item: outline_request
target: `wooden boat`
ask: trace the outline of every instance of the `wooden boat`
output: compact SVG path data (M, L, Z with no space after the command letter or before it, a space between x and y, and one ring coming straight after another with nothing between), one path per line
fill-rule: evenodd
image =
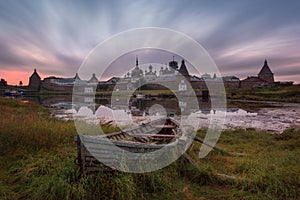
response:
M130 129L124 130L114 133L99 136L81 135L77 135L77 160L81 174L99 171L111 170L111 168L118 168L120 164L120 160L118 158L124 156L124 150L133 153L137 153L154 152L166 146L174 146L179 145L182 132L179 127L179 124L174 120L170 118L164 118L145 123ZM104 166L106 165L111 167Z

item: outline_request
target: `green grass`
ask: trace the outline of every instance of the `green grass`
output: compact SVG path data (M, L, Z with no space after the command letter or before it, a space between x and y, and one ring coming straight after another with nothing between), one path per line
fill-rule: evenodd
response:
M270 101L289 102L300 103L300 85L293 85L295 86L285 87L275 87L271 88L255 89L240 89L228 90L227 93L227 97L230 99L242 99L253 100L266 101Z
M210 157L204 158L213 164L218 172L233 175L239 178L234 183L234 187L246 191L250 192L255 195L281 199L294 198L296 199L300 194L299 188L300 184L300 158L299 152L300 136L299 130L292 129L288 129L280 135L271 135L267 133L252 130L244 131L246 130L225 131L222 135L219 142L220 146L224 147L227 151L234 152L241 152L247 155L244 157L219 157L221 160L219 165L215 165L218 159ZM222 163L226 163L227 160L228 165L221 165Z
M208 156L202 159L198 158L200 144L194 142L187 153L194 164L190 163L186 158L182 157L168 167L151 173L139 174L131 174L114 171L106 173L100 173L79 178L78 168L74 161L76 154L76 146L74 140L76 131L72 122L61 121L51 117L46 109L33 104L12 100L0 99L0 160L0 199L298 199L300 195L300 131L293 129L286 130L282 135L272 135L265 132L253 130L229 130L223 132L218 142L219 146L229 152L244 153L245 157L231 156L225 156L215 151L211 152ZM104 126L107 133L118 130L108 123ZM203 138L206 130L200 130L197 134ZM224 174L234 178L229 178L220 174Z

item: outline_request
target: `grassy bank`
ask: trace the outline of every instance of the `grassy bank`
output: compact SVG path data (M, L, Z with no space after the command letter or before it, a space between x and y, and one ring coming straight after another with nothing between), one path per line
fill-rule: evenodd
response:
M0 160L0 199L298 199L300 194L300 146L300 132L292 129L286 131L281 135L272 135L260 131L250 130L236 130L223 132L217 145L231 152L245 153L244 157L234 156L224 156L217 152L212 152L203 159L198 159L200 144L194 143L187 153L190 161L183 156L170 166L156 172L141 174L131 174L118 172L102 173L87 177L78 178L78 167L73 163L76 156L76 147L74 142L75 128L72 122L60 121L50 117L47 110L39 106L30 103L11 100L0 99ZM206 130L201 130L198 135L203 137ZM114 127L107 127L108 131L113 131Z
M296 103L300 103L300 85L293 85L295 86L285 87L264 88L260 89L239 89L231 90L227 91L227 97L230 99L236 99L240 100L243 99L248 100L269 101L289 102Z

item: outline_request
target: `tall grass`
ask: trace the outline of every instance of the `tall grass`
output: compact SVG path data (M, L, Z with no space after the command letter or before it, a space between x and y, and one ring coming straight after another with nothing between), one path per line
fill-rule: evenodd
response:
M198 199L295 199L299 198L300 178L300 135L299 130L293 129L286 130L282 135L272 135L265 132L253 130L232 130L223 132L219 140L218 145L230 152L245 153L245 157L225 156L213 151L203 159L197 158L200 144L194 143L187 152L189 160L183 156L166 168L154 172L142 174L131 174L114 171L97 173L79 178L78 167L74 162L76 155L76 146L74 142L76 131L72 122L60 121L50 116L47 110L37 105L11 100L0 99L0 161L0 199ZM116 129L107 123L105 129L108 133ZM205 130L197 132L199 136L204 136Z
M235 189L248 193L258 198L271 199L298 199L300 194L300 145L300 131L291 127L281 134L269 134L265 132L253 130L232 130L223 132L219 142L221 146L224 145L228 151L235 152L241 152L247 155L243 157L231 157L209 156L205 158L211 166L219 162L220 166L213 167L219 172L232 175L236 177L232 183ZM203 133L198 134L203 135Z

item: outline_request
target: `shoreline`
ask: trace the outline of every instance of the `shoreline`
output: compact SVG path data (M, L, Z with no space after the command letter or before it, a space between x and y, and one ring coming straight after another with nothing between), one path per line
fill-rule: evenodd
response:
M284 87L265 88L255 89L230 89L226 90L226 94L227 100L236 101L234 100L241 101L247 101L267 102L290 103L300 103L300 85L292 85L294 86ZM175 95L172 91L168 90L140 90L138 91L121 91L115 93L116 95L121 97L125 95L126 96L134 94L139 94L137 93L143 94L151 98L160 97L175 97ZM39 91L31 91L26 87L13 87L17 90L20 89L24 90L26 96L65 96L72 95L74 91L57 91L42 89ZM111 97L113 91L97 91L95 94L91 93L92 94L84 93L79 93L76 95L86 96L107 97ZM195 93L198 94L198 97L201 98L201 91L205 91L204 90L194 90ZM3 96L4 94L5 87L1 87L0 91L3 91ZM183 95L189 93L186 90ZM175 93L180 91L174 91Z

